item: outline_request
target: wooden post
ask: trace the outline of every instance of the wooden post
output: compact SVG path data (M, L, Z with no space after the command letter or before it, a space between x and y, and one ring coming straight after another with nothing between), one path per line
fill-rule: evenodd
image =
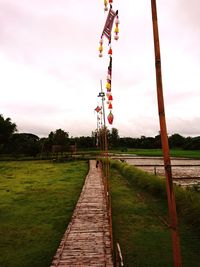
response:
M167 131L165 115L164 104L163 92L162 83L161 60L160 51L159 37L157 17L156 0L151 0L152 15L153 29L154 40L155 58L156 75L157 87L157 94L158 106L160 125L161 137L164 162L166 181L167 194L169 214L170 220L171 229L172 233L173 251L174 267L181 267L181 262L180 243L179 238L178 227L176 207L175 198L173 188L173 184L170 158Z

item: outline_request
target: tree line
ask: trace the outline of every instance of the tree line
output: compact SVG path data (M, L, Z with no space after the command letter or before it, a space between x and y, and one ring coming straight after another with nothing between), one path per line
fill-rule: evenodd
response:
M33 156L37 156L41 153L47 153L47 154L58 151L61 152L70 152L71 148L76 147L77 150L98 149L103 141L104 138L103 135L104 134L102 130L98 131L96 130L92 132L91 136L69 137L69 133L61 129L57 129L55 132L51 131L48 136L44 138L40 138L36 135L31 133L18 133L16 124L12 122L10 118L5 118L0 114L0 154L9 154L16 155L21 154ZM140 138L126 137L120 137L119 134L118 129L114 128L110 130L106 129L107 133L108 143L108 149L118 149L125 151L129 148L156 149L161 148L161 139L159 134L154 137L150 137L142 136ZM184 137L179 134L175 133L169 137L169 142L170 148L176 149L195 150L200 150L200 136L194 137Z

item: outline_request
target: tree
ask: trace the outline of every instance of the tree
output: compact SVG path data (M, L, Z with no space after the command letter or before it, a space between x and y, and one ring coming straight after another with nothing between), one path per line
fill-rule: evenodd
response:
M13 135L10 139L7 146L6 147L6 151L7 153L11 153L15 155L19 154L23 154L31 156L36 156L40 151L39 141L39 137L33 134L29 133L15 133L17 134L13 134Z
M112 148L113 147L118 147L119 145L119 138L120 140L118 130L119 129L113 128L112 127L111 132L109 135L109 142Z
M8 140L12 137L13 133L17 131L17 128L15 123L12 123L10 118L3 119L5 118L0 114L0 148L1 146L4 147L6 143L7 145Z
M161 149L162 147L161 141L161 137L160 132L159 134L155 136L155 143L154 144L156 149Z
M58 129L54 132L50 132L50 135L49 133L47 144L51 146L60 146L62 151L67 150L69 143L69 133L64 131L65 130L59 129Z
M176 133L177 134L174 134L169 137L169 141L170 147L175 148L182 148L185 142L185 138L182 136Z
M189 137L185 138L185 140L183 148L187 150L200 150L200 136L196 136L198 137Z

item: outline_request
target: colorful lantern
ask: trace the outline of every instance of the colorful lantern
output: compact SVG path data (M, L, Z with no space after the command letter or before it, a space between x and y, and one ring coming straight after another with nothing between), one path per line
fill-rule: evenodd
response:
M104 11L108 11L108 6L107 8L108 2L107 0L104 0Z
M113 103L109 102L108 109L112 109L112 104Z
M99 57L100 57L104 56L102 55L103 49L103 38L101 38L99 42L100 46L99 47Z
M111 46L108 52L109 55L112 55L112 49Z
M118 32L119 34L119 27L118 26L120 22L119 23L119 18L117 14L115 21L115 31L114 29L115 34L114 39L117 40L119 39Z
M114 100L113 99L112 95L110 94L109 93L108 100L110 101Z
M111 89L111 84L108 82L107 81L106 88L107 90Z
M111 111L110 111L109 115L107 117L109 124L112 124L113 122L114 117Z
M103 49L103 47L101 45L99 48L99 52L102 53Z

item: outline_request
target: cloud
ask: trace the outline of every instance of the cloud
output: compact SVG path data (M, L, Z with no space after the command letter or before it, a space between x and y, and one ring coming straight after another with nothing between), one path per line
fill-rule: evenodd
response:
M169 125L168 130L170 134L177 133L181 133L185 136L198 136L200 135L199 130L200 121L200 117L196 117L191 119L184 119L175 117L173 120L169 121Z
M106 15L103 10L103 3L89 0L61 0L57 3L53 0L18 1L12 0L0 0L0 68L1 74L0 85L2 89L2 94L0 99L1 111L4 115L12 118L19 126L20 131L32 131L39 135L48 134L51 128L63 128L73 135L90 134L96 125L93 109L99 101L96 96L100 90L100 79L103 79L103 89L105 89L108 61L107 51L108 47L106 39L104 41L104 55L103 59L98 59L98 44L105 21ZM136 1L128 0L125 4L120 1L115 1L113 5L114 9L119 9L120 25L120 41L112 43L113 53L113 112L115 117L113 127L117 127L122 135L136 136L145 135L156 135L159 130L157 108L153 37L150 1ZM200 65L200 52L199 48L200 36L198 9L199 11L199 1L193 0L189 2L185 0L167 1L162 0L157 2L162 62L163 86L167 120L169 120L170 132L181 130L180 134L193 133L199 134L197 123L199 117L200 85L199 77ZM190 124L190 131L185 127Z

